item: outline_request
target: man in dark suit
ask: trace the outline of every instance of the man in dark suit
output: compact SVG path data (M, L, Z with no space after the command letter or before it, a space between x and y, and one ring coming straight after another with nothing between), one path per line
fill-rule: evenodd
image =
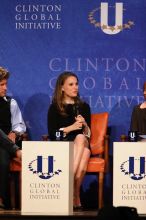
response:
M9 181L8 183L10 161L12 157L17 157L20 161L21 162L21 151L17 144L17 138L26 131L26 127L23 120L20 110L17 103L15 99L6 96L7 90L7 83L9 76L9 72L5 69L2 67L0 67L0 209L5 209L7 205L8 195L8 189Z

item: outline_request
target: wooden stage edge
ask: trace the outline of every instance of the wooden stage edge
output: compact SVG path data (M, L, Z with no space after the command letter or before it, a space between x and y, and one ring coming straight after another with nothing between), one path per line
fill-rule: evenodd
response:
M70 220L80 220L78 219L92 220L97 219L97 212L96 210L92 211L77 211L72 213L74 214L70 215L43 215L35 214L37 215L30 214L32 215L26 214L26 215L21 213L21 211L12 210L8 211L4 210L6 211L0 211L0 220L18 220L34 220L32 219L39 220Z
M0 220L22 220L34 220L32 219L39 220L71 220L78 220L82 219L89 220L98 220L97 213L98 215L98 211L97 210L85 211L79 211L73 212L73 215L37 215L32 215L26 214L28 215L21 214L21 211L11 210L6 210L4 211L0 211ZM139 217L138 219L142 220L146 220L146 215L139 215Z

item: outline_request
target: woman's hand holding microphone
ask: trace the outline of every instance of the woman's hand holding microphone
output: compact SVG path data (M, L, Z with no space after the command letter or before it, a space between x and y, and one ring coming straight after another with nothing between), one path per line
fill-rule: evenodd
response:
M83 116L81 115L79 115L75 117L76 122L78 122L80 126L80 129L82 129L87 126L87 124Z
M67 127L64 128L64 134L67 134L72 131L84 129L87 127L88 127L86 122L83 116L81 115L77 115L75 118L75 122L71 125Z

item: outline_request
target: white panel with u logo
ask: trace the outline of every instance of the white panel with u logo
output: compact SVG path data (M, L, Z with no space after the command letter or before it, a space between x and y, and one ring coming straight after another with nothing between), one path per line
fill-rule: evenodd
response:
M146 214L146 142L115 142L114 145L114 150L113 155L114 159L113 176L113 205L116 206L127 206L136 208L138 213L141 214Z
M58 141L56 142L32 141L28 141L23 143L22 158L22 213L27 214L31 214L36 215L40 214L57 215L72 214L73 210L73 142L62 142Z

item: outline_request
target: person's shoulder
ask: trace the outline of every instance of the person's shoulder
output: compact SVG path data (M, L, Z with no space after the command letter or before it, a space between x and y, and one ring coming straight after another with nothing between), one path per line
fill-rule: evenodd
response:
M51 102L49 107L53 108L54 107L55 109L56 105L53 101L52 104Z
M139 104L134 106L132 111L134 112L132 113L139 112L140 108L140 105L142 104Z
M87 102L83 101L82 104L82 109L84 109L84 111L90 111L90 106Z
M57 105L55 103L51 103L49 107L49 110L52 111L56 111L57 109Z
M135 109L140 109L140 105L142 104L137 104L139 105L136 105L132 108L134 109L137 110Z
M5 99L6 101L12 104L17 104L17 102L14 98L10 96L6 96Z
M89 108L90 108L89 104L87 102L83 101L82 104L84 107Z
M8 102L10 102L12 99L13 98L9 96L5 96L4 99Z
M8 99L11 103L12 104L17 105L17 103L16 99L12 97L8 97Z

